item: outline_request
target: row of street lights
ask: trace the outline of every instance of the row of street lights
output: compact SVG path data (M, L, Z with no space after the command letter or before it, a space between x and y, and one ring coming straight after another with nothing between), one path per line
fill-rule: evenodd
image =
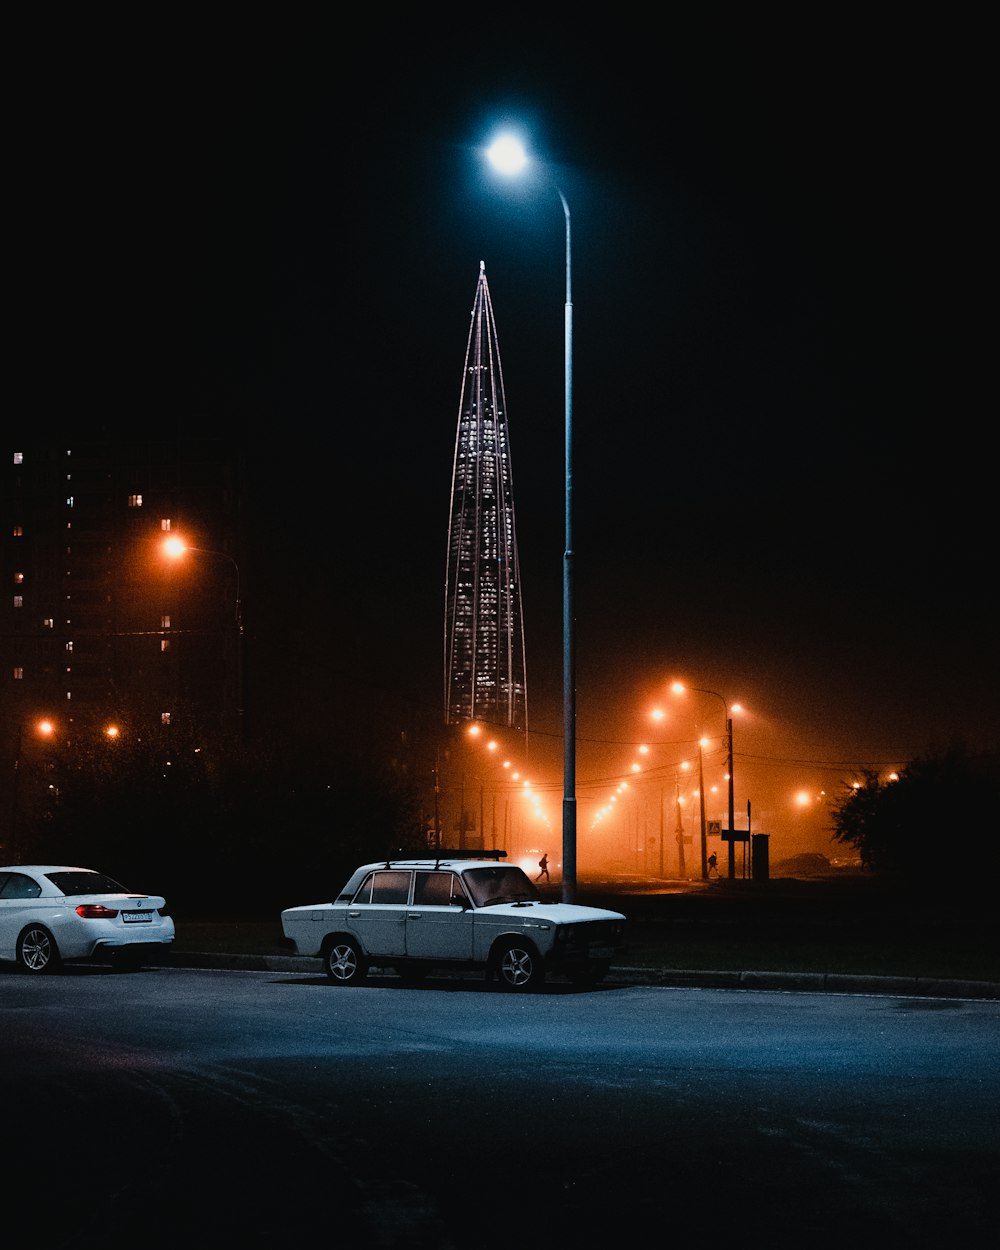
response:
M482 750L488 765L499 770L497 778L490 785L483 774L475 774L480 786L480 833L485 847L485 797L488 788L491 792L494 806L492 829L495 847L497 843L495 803L498 791L504 795L504 813L502 829L501 849L513 849L517 807L528 809L528 818L534 826L549 825L538 789L532 779L526 775L522 766L504 752L497 738L487 733L483 725L478 722L470 722L462 730L463 747ZM465 751L461 766L460 809L460 837L464 838L465 820ZM440 846L440 830L437 812L435 818L435 842ZM509 804L509 799L515 796L521 801L512 809ZM508 836L512 846L507 846Z
M722 832L730 847L729 868L730 877L735 875L735 861L732 851L735 839L733 747L733 727L732 714L743 710L738 702L730 705L720 693L706 688L690 687L676 680L670 687L671 694L680 695L688 691L721 699L725 713L726 777L728 784L728 829ZM710 739L701 735L697 742L698 778L696 794L699 798L701 877L708 878L707 823L704 774L704 751L710 744ZM680 823L680 800L678 791L678 853L681 872L684 876L684 854L683 833ZM663 720L667 714L660 706L651 711L651 718L655 721ZM691 767L687 760L678 765L675 780L679 785L680 772ZM632 767L634 772L641 771L642 766L636 762ZM641 753L648 753L649 748L644 745L639 748ZM619 794L628 786L622 782ZM661 830L661 873L662 869L662 834ZM610 802L615 802L618 796L614 796Z

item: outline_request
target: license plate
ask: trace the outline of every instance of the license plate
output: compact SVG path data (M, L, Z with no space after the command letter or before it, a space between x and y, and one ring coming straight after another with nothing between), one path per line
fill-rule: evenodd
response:
M123 922L127 923L146 922L151 922L153 913L151 911L147 912L131 911L124 911L121 913Z

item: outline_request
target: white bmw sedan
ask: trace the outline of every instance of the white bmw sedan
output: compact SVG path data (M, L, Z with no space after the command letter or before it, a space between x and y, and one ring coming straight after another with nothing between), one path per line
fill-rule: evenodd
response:
M151 951L174 941L175 927L162 896L131 892L104 873L80 867L49 865L0 865L0 960L15 961L23 971L36 974L52 972L64 961L104 961L122 969L136 969Z

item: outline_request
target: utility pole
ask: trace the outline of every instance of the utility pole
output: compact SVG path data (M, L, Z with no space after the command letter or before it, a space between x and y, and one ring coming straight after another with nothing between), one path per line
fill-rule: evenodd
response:
M664 806L664 793L662 785L660 789L659 816L659 874L662 879L665 874L664 837L665 833Z
M730 851L729 856L728 873L729 879L735 879L735 856L734 852L735 842L734 788L733 765L733 735L732 718L727 715L726 723L727 739L728 806L728 821L730 838L729 845Z
M707 837L703 769L703 749L701 741L699 741L699 796L700 818L701 866L702 879L706 881L708 876L707 857Z
M679 777L675 776L676 839L678 848L679 875L682 880L686 877L686 868L684 846L684 835L679 786Z

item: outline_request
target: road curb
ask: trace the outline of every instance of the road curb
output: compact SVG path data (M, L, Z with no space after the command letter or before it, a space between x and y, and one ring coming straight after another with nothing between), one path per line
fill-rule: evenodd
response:
M937 978L859 975L853 974L750 971L696 970L612 966L608 980L614 984L719 989L774 990L793 992L863 993L909 997L950 997L993 1000L1000 999L1000 983L992 982L946 980ZM323 963L318 957L278 955L167 951L161 957L148 959L149 966L178 967L224 970L263 971L323 975Z

